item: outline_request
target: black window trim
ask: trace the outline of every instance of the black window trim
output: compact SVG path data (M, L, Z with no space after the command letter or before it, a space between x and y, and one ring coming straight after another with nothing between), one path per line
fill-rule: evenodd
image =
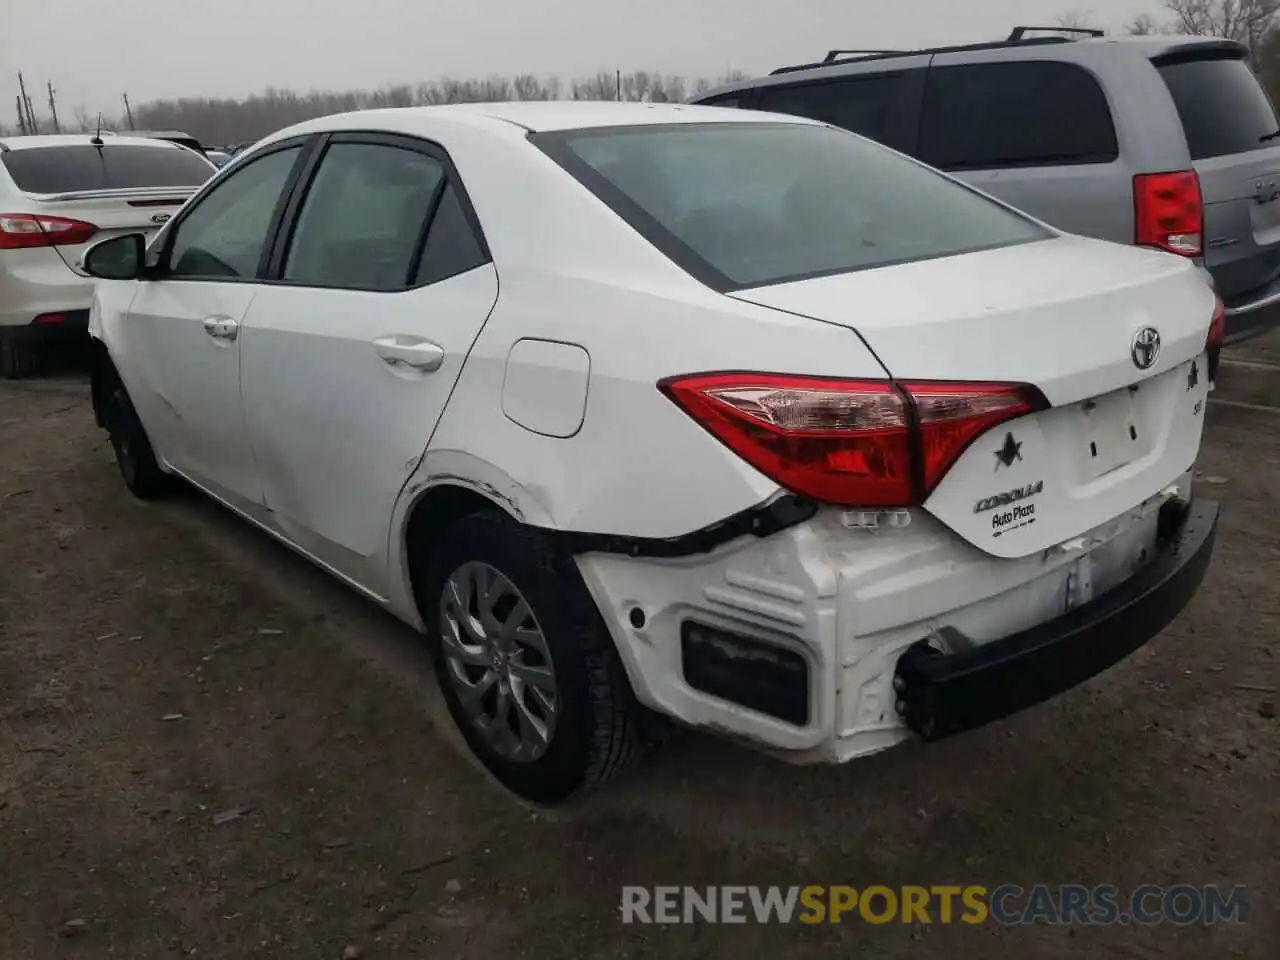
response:
M568 145L569 140L577 136L621 133L654 134L703 128L783 128L800 125L823 127L850 136L858 136L840 127L808 120L795 122L758 120L737 122L696 122L672 124L629 124L535 132L527 133L527 139L609 208L617 216L680 268L702 284L719 293L728 295L736 292L939 259L953 255L930 255L906 258L863 266L834 268L787 276L762 282L741 283L733 280L699 255L576 154ZM1062 234L1008 205L990 198L971 185L951 178L958 187L979 195L1044 230L1045 237L1031 240L1000 241L965 249L964 255L1056 239ZM919 162L907 157L902 162Z
M1097 74L1086 66L1065 59L1027 58L1002 58L969 62L951 62L940 64L931 61L926 71L927 77L922 87L912 154L919 157L925 118L925 102L929 83L935 71L963 68L1040 65L1061 65L1085 75L1094 84L1102 98L1111 127L1114 150L1103 154L1081 154L1070 157L1052 157L1017 160L984 161L980 163L954 163L937 166L941 171L952 173L1085 166L1105 166L1119 163L1122 158L1119 132L1115 117L1115 112L1105 85ZM921 157L923 162L931 162Z
M248 156L229 169L226 176L216 175L199 190L166 226L162 245L153 261L148 264L144 279L151 281L204 283L262 283L278 230L289 201L296 190L302 170L307 164L316 147L318 139L317 135L301 135L272 143ZM170 260L177 235L183 223L220 187L252 164L277 153L302 147L287 177L269 222L264 244L254 276L234 277L176 275L172 272Z
M455 164L445 148L434 141L406 134L367 130L341 130L322 134L299 174L298 183L289 198L269 246L267 261L258 282L266 285L316 289L342 290L393 295L433 285L492 262L492 254L472 203ZM369 287L338 283L331 284L287 279L283 276L286 258L296 232L303 207L313 185L321 162L329 147L336 144L377 145L409 150L434 159L441 164L443 174L432 195L413 251L404 286L399 288ZM448 187L453 189L484 258L468 270L424 283L411 282L419 268L425 247L445 192Z

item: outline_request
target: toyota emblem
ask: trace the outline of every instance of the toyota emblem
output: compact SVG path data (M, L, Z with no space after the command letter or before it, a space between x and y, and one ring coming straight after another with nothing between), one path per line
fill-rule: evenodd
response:
M1161 344L1160 335L1156 329L1148 326L1137 331L1133 338L1131 346L1131 355L1134 365L1139 369L1144 370L1148 369L1154 365L1159 355Z

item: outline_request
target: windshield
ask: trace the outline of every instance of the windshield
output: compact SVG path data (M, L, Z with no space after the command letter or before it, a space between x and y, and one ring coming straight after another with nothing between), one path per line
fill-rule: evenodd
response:
M533 141L678 264L716 289L744 288L946 256L1045 239L1054 235L1034 222L945 177L854 134L820 125L758 122L661 125L571 131L530 135Z
M155 145L126 145L110 144L100 147L84 144L16 149L0 154L0 158L18 190L33 194L52 194L99 190L200 185L209 179L215 168L201 157L187 150Z

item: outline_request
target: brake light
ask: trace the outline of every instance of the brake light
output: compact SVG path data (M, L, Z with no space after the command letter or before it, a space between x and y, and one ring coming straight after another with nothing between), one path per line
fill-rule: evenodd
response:
M1190 257L1200 256L1203 251L1203 204L1199 180L1196 171L1136 175L1134 180L1136 244Z
M789 490L819 502L858 507L920 506L971 442L993 426L1048 406L1038 389L1023 384L852 380L758 373L713 373L670 378L658 383L659 389L709 432L763 474Z
M91 239L98 231L98 226L83 221L60 217L15 213L0 214L0 249L13 249L82 244Z
M1208 378L1211 383L1215 380L1221 350L1224 344L1226 323L1225 306L1220 297L1215 297L1215 306L1206 340L1206 345L1208 368Z

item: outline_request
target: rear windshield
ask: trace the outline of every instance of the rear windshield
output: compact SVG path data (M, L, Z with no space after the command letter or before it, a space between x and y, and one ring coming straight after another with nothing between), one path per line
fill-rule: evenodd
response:
M1159 70L1173 98L1182 122L1192 159L1199 160L1241 153L1258 149L1269 142L1280 142L1280 138L1268 138L1278 127L1275 109L1258 81L1243 60L1218 58L1192 60L1160 66Z
M716 289L743 288L959 254L1044 239L1053 235L1038 224L937 173L858 136L827 126L762 122L664 125L572 131L533 135L531 139L680 266Z
M17 149L0 154L0 158L19 191L36 194L49 194L108 189L124 189L199 185L209 179L215 170L207 160L186 150L152 145L130 145L108 144L100 148L85 144Z

